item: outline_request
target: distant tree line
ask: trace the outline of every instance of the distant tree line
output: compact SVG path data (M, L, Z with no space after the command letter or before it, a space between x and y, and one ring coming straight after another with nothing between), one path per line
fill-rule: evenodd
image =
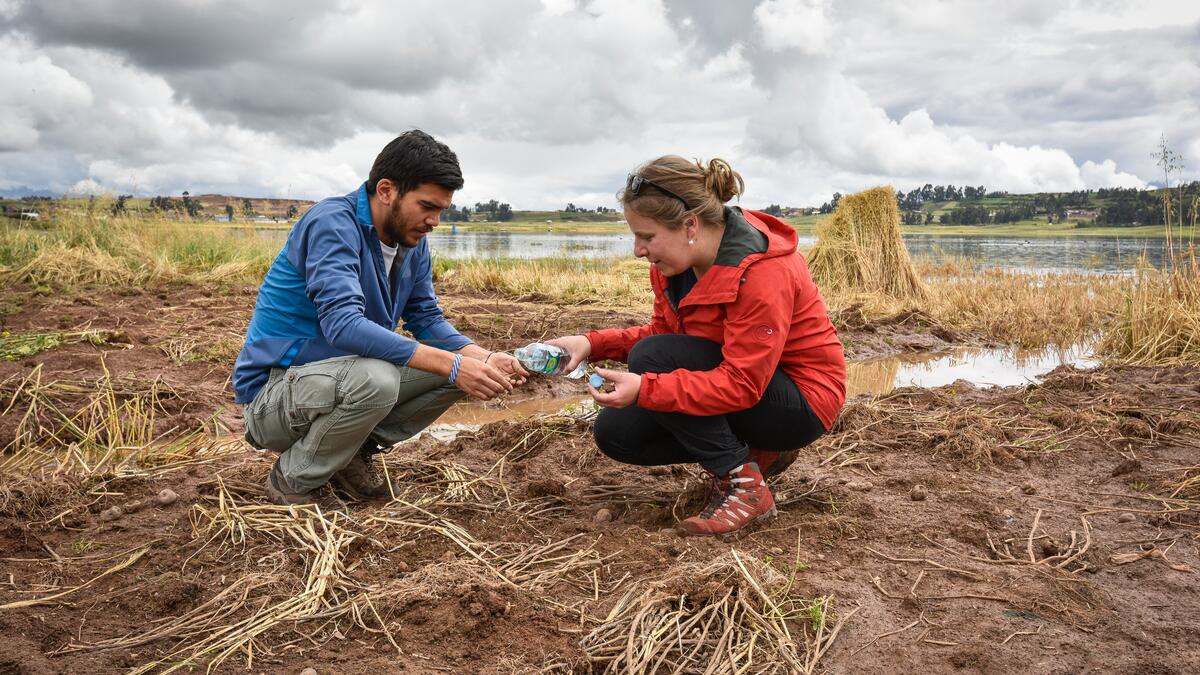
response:
M464 206L460 208L452 203L450 207L443 212L442 219L447 222L468 222L470 219L471 211L468 207Z
M561 210L565 213L590 213L594 211L584 207L579 207L572 203L568 203L566 207ZM594 210L595 213L600 214L615 212L615 209L602 206L597 206Z
M1095 220L1097 225L1160 225L1164 224L1163 198L1154 192L1141 190L1134 188L1113 188L1102 191L1109 200L1108 204L1101 208Z
M512 220L514 214L509 203L499 203L497 200L493 199L485 203L481 202L477 202L474 209L476 213L486 212L488 215L487 220L502 222L507 222Z
M164 213L185 213L190 217L197 217L201 212L203 208L200 202L191 198L189 191L183 191L180 202L168 196L160 196L152 197L149 205L151 209ZM121 201L121 208L124 209L124 203Z
M961 187L950 184L944 186L927 184L920 188L915 188L907 193L903 191L897 191L897 200L901 210L914 211L919 210L924 203L929 202L960 201L973 201L980 200L988 196L984 186L969 186ZM993 193L993 196L1002 196L1002 193Z

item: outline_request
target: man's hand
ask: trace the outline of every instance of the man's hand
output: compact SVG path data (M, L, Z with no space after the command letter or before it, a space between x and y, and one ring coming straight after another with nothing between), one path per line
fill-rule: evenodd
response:
M570 359L564 368L560 366L559 371L568 373L572 371L577 367L579 363L584 361L591 355L591 345L587 338L581 335L570 336L562 337L547 341L544 343L565 349L568 353Z
M614 384L614 390L608 394L596 389L589 384L589 391L596 403L603 407L612 408L624 408L636 403L639 395L642 379L640 374L597 368L596 373Z
M471 397L480 400L489 400L512 389L513 384L509 379L508 375L493 365L486 363L480 358L475 358L463 352L459 368L454 384ZM421 344L419 344L407 366L446 377L450 374L456 355L450 352ZM478 349L477 353L486 351L469 344L468 347Z
M476 400L489 400L509 391L513 388L513 382L509 381L509 376L499 368L491 364L472 358L462 358L454 385Z
M492 352L484 361L489 365L493 366L506 375L511 383L515 385L521 385L525 383L528 373L514 356L505 352Z

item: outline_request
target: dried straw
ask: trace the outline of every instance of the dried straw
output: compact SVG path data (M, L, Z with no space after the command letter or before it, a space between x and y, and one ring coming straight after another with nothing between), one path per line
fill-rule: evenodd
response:
M925 300L927 292L916 272L901 236L899 211L894 190L890 187L877 187L842 198L832 217L823 222L817 229L818 241L808 255L808 264L814 279L823 290L879 293L901 300Z

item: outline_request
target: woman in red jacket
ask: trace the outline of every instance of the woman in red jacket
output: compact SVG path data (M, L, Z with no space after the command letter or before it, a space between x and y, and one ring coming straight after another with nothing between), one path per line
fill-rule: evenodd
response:
M701 513L682 522L679 529L691 535L724 535L775 515L774 501L764 479L784 470L800 449L828 431L844 402L846 373L843 349L798 247L795 229L767 214L723 205L745 189L742 178L724 160L714 159L707 166L676 156L664 156L645 164L629 177L620 197L634 241L634 255L649 260L655 301L651 323L633 328L600 330L550 341L570 352L569 370L585 359L628 362L629 372L597 370L616 387L607 393L591 389L592 397L604 408L594 426L597 447L617 461L642 465L698 462L713 480L713 493Z

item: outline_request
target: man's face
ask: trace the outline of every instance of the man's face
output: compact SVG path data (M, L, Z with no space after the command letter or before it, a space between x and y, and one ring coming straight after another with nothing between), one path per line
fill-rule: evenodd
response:
M379 186L386 186L387 196L391 199L386 222L382 223L382 228L394 244L413 247L420 243L421 239L439 224L441 213L450 207L454 192L434 183L422 183L416 188L400 196L396 187L388 181L380 181ZM383 197L383 192L378 189Z

